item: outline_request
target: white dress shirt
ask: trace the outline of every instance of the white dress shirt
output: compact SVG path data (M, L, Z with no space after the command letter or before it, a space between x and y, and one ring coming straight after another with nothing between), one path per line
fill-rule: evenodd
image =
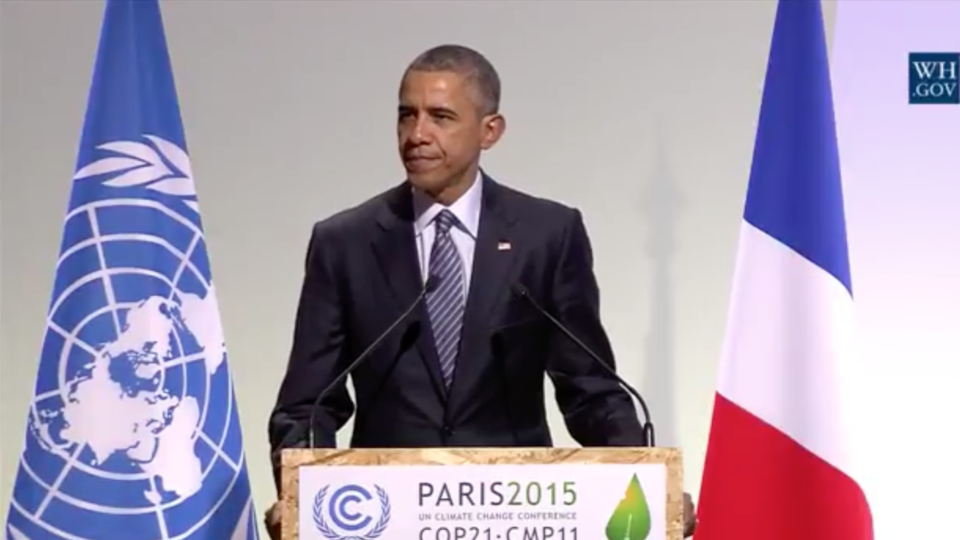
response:
M474 253L480 218L482 198L482 176L478 173L477 179L468 190L448 208L416 190L413 197L415 216L414 227L421 272L424 283L429 275L430 256L435 238L435 218L445 207L457 217L457 223L450 231L452 239L459 253L464 273L464 296L468 295L472 271Z

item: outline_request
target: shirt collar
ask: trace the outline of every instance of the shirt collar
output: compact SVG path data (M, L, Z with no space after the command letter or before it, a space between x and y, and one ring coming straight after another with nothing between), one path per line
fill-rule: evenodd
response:
M416 218L415 223L415 230L417 235L421 234L431 223L442 210L446 208L454 214L458 221L457 227L469 234L475 239L478 233L482 196L482 177L478 170L477 177L472 186L459 198L448 208L415 189L413 193L414 209Z

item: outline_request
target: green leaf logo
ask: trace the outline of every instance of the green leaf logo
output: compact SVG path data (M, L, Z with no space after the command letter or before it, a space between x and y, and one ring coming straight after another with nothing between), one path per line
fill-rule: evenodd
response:
M644 540L648 537L651 527L651 519L649 507L637 476L634 474L628 486L624 497L620 502L610 518L606 528L606 540Z

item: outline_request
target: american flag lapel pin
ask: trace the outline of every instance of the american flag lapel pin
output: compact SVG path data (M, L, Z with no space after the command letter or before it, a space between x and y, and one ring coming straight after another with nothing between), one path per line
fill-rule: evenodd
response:
M512 244L508 241L499 241L497 245L497 250L500 251L510 251L512 248Z

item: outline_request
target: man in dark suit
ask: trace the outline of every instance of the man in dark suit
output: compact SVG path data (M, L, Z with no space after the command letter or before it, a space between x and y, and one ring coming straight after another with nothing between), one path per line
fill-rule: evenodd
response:
M505 120L499 112L500 80L494 68L477 52L461 46L440 46L425 52L408 67L400 86L397 131L399 150L408 177L405 181L365 202L315 224L310 239L291 355L268 428L276 476L280 449L308 446L309 421L314 401L339 373L427 290L427 294L410 315L352 375L356 404L342 383L318 405L314 427L320 447L335 447L335 433L355 414L351 447L532 447L553 445L544 407L543 382L545 372L556 387L556 398L571 436L583 446L641 446L647 442L631 398L595 361L559 332L525 300L512 292L518 284L612 366L613 354L600 320L598 286L593 272L590 242L579 210L510 189L486 175L479 165L481 153L493 147L504 133ZM276 511L270 511L267 523L276 526Z

